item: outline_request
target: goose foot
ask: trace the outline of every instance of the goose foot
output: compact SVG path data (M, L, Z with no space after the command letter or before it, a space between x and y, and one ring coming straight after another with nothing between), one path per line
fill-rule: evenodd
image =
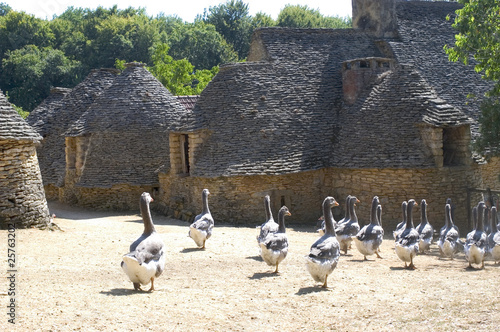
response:
M408 269L414 270L417 269L413 263L411 263L408 267Z
M134 289L137 291L142 291L140 284L141 283L133 283Z
M378 254L380 253L376 252L375 253L377 257L378 258L382 259L382 257Z
M364 256L364 261L368 261L368 260L366 256Z

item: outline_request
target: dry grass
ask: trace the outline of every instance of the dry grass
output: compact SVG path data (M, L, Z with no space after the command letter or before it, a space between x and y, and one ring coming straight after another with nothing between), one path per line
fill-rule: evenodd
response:
M17 302L17 330L67 331L71 330L98 331L118 330L209 331L322 331L391 330L426 331L497 330L500 323L499 267L488 261L484 270L469 270L462 254L454 260L439 259L435 245L430 255L416 256L416 271L405 270L395 254L393 241L387 237L382 246L382 258L363 262L363 257L355 248L346 256L341 256L338 266L329 279L329 289L322 290L306 271L304 257L317 237L314 219L309 228L287 229L290 246L289 255L280 266L280 274L276 276L260 258L256 241L257 229L216 225L205 251L196 249L192 240L187 237L188 224L153 214L157 230L163 237L168 249L165 272L155 283L156 292L150 293L136 292L120 267L121 257L143 230L139 215L120 215L87 211L51 204L51 211L57 214L56 223L65 231L17 230L19 271ZM8 300L6 284L0 291L2 307L6 306ZM6 231L1 231L0 252L6 253ZM4 314L0 321L0 327L12 328Z

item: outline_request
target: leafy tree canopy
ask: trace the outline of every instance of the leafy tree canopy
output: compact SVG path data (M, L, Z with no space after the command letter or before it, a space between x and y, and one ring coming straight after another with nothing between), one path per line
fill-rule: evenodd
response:
M453 25L458 31L454 45L446 45L445 49L451 61L462 61L465 65L472 63L477 73L481 73L484 79L493 81L493 88L487 93L487 97L481 105L481 114L479 118L480 128L480 135L474 143L479 152L500 156L500 13L500 4L498 0L459 0L458 2L464 5L462 9L458 9Z
M351 19L336 17L324 17L318 10L312 9L307 6L295 5L287 5L280 11L277 21L277 26L283 27L300 28L347 28L352 27Z

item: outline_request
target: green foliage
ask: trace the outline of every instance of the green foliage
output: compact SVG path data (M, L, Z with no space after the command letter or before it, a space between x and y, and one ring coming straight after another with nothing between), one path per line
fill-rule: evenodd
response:
M39 103L49 95L51 87L55 86L68 87L74 86L80 77L78 77L80 62L68 59L61 50L55 50L50 47L40 49L34 45L29 45L20 49L7 52L2 62L2 72L0 78L0 85L3 91L9 91L9 95L13 103L27 110L31 110Z
M312 9L307 6L295 5L286 5L281 11L277 20L277 26L295 28L347 28L352 27L351 20L338 17L325 17L318 10Z
M29 15L23 12L10 11L4 16L0 16L0 57L3 58L5 53L9 50L16 50L28 45L35 45L39 47L44 47L51 46L54 41L54 35L51 30L47 21L42 20L37 18L33 15Z
M444 45L450 61L459 61L467 65L472 62L477 73L481 73L483 78L494 83L493 87L486 95L490 97L481 104L481 114L479 118L481 136L476 140L475 147L478 151L495 155L500 155L500 103L498 98L500 93L500 4L497 0L458 0L464 5L462 9L457 10L457 15L454 20L453 27L457 29L458 33L455 37L455 42L454 46Z
M258 13L253 17L249 15L248 5L241 0L228 0L217 6L208 8L191 23L184 22L178 17L161 15L149 18L143 8L136 9L131 7L121 10L116 5L110 8L99 7L95 9L68 7L64 13L50 20L43 20L22 12L13 11L7 3L0 3L0 85L5 92L10 92L14 101L30 112L49 92L52 86L74 86L93 69L107 67L124 68L124 63L132 60L146 63L154 74L175 94L199 94L218 71L219 64L243 61L248 54L253 28L278 25L269 15ZM306 7L296 7L296 15L308 14L314 16L314 27L342 27L334 24L340 19L324 17ZM289 19L294 22L305 21L301 18Z
M0 2L0 16L4 16L13 9L6 3L2 2L1 4Z
M213 25L207 24L202 21L198 21L193 24L184 24L180 26L168 36L168 43L170 46L170 50L169 54L176 59L186 59L197 69L211 68L222 63L234 62L238 60L238 56L232 47L226 41L215 29Z
M475 149L484 155L489 156L500 156L500 101L499 97L492 97L485 99L481 105L481 113L479 119L480 126L479 129L480 136L476 138L473 145Z
M218 71L218 67L214 67L210 70L200 70L194 71L194 67L187 59L175 60L168 54L169 48L168 44L158 44L155 49L152 56L153 66L147 69L174 95L195 95L200 93L212 79Z
M26 111L23 110L22 107L17 106L13 104L12 105L19 115L24 119L28 118L27 117L30 113Z
M246 58L249 50L251 34L253 30L252 23L252 19L249 14L248 5L239 0L230 0L225 3L214 7L210 7L207 12L205 11L203 18L204 22L214 25L216 29L236 51L240 59Z

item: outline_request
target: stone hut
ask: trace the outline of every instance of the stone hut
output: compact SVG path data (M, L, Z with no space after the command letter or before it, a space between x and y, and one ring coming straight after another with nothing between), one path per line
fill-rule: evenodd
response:
M79 84L74 89L56 88L52 89L51 93L48 98L33 110L28 117L27 121L43 138L41 143L37 148L39 159L40 167L47 199L52 200L64 200L64 190L66 169L65 148L65 140L64 133L69 129L70 125L80 117L92 103L112 82L119 71L114 69L101 69L99 70L94 70Z
M189 124L189 113L171 93L151 74L140 63L129 63L121 74L114 77L110 85L102 91L65 133L65 159L64 202L100 209L137 209L137 199L143 191L147 191L156 195L159 190L158 173L170 168L169 131L182 129L182 124Z
M372 197L378 194L384 207L384 226L390 229L400 220L400 203L410 198L427 200L429 220L438 228L444 221L444 203L449 196L456 206L456 221L465 232L467 228L466 189L478 187L500 188L498 176L499 162L495 159L486 164L478 162L469 149L469 144L478 127L479 101L466 99L469 93L482 96L489 86L472 68L448 61L442 45L453 43L455 32L445 17L453 14L460 4L446 2L378 0L353 0L353 29L304 29L262 28L254 32L247 62L222 66L218 74L202 93L193 110L193 121L190 128L170 132L170 167L159 172L161 204L164 212L189 220L201 208L201 189L209 187L211 211L217 221L239 224L260 224L264 217L262 198L269 193L276 213L280 205L286 204L292 213L289 222L313 225L321 213L321 201L327 195L332 195L342 202L349 193L361 199L357 213L362 222L369 220L369 208ZM338 215L344 214L341 207L335 210Z
M0 184L1 188L0 193L0 228L6 228L12 223L18 228L37 227L46 226L50 223L49 214L36 152L36 144L40 142L41 136L21 118L4 96L0 91Z

